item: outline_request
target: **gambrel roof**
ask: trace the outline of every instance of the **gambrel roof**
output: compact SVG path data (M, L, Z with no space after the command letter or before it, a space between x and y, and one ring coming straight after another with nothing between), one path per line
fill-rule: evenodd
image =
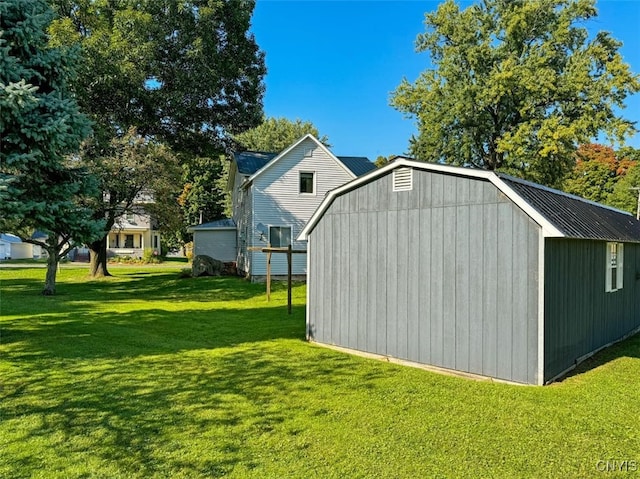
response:
M627 212L623 211L537 184L503 174L479 169L455 167L438 164L421 162L399 156L396 160L377 170L364 175L330 192L311 218L299 236L298 240L305 240L326 210L332 204L334 198L387 174L397 168L405 167L489 181L518 206L541 227L545 237L603 240L640 243L640 221Z

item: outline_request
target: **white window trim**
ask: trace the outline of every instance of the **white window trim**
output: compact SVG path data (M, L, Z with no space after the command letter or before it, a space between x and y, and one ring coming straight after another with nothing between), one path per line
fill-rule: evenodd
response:
M615 292L623 289L624 269L624 247L623 243L607 242L606 245L606 265L605 289L606 292ZM614 290L612 280L612 270L615 266L616 272L616 286ZM616 255L615 261L611 256L615 245Z
M271 229L274 228L288 228L290 231L290 244L293 245L293 227L290 225L279 225L276 224L272 225L268 225L268 244L272 247L277 247L272 244L271 235ZM276 246L279 247L288 247L286 246Z
M298 194L304 196L316 196L317 188L317 175L315 171L305 170L300 170L298 173ZM301 182L301 178L302 174L309 174L313 175L313 192L309 193L307 192L301 192L300 190Z

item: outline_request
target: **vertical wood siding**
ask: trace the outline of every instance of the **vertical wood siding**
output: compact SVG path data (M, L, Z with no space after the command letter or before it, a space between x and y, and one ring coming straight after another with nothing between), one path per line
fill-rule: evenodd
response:
M292 232L293 248L306 249L306 242L294 241L322 201L328 191L344 184L353 179L353 175L334 160L312 140L307 139L256 178L255 182L251 187L253 195L253 216L249 234L250 246L266 246L266 242L260 241L260 235L256 229L257 224L261 223L267 226L291 226ZM299 175L301 171L315 173L315 194L299 194ZM252 251L250 275L259 276L266 274L266 254ZM273 275L287 275L286 254L275 254L272 256L271 269ZM306 254L294 254L293 259L293 274L306 274ZM305 150L313 148L312 156L305 156Z
M309 285L309 333L312 340L437 366L525 383L535 383L537 366L537 326L538 226L489 182L424 171L414 170L414 186L412 191L392 192L392 175L387 175L336 198L311 233L313 247L310 251L311 281Z
M599 241L548 239L545 246L545 380L551 379L575 364L576 360L640 327L640 281L635 278L640 270L640 244L625 244L623 265L624 269L623 289L613 292L605 292L606 242Z

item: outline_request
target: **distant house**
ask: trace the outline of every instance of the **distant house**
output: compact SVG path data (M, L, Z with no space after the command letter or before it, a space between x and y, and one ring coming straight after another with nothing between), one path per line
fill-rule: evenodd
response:
M552 381L601 348L640 330L640 221L626 213L526 181L492 172L399 159L330 192L297 239L308 241L309 261L307 312L307 336L312 341L467 373L521 383L542 384Z
M118 218L107 237L107 256L121 256L142 257L144 250L150 248L159 251L161 247L160 240L161 240L160 233L154 226L154 222L151 216L145 212L143 206L139 205L134 208L134 212L128 213Z
M254 247L285 247L291 244L294 249L306 249L306 242L294 240L319 205L327 192L376 168L366 157L337 157L312 135L306 135L280 153L242 152L235 154L232 160L228 186L232 196L232 219L195 226L189 229L194 233L194 254L206 254L220 260L231 259L231 237L235 237L233 260L237 262L238 272L255 280L266 276L266 254L250 249ZM287 275L286 255L275 254L272 259L272 275L277 276ZM293 275L306 275L306 254L296 254L292 265Z
M14 235L2 233L0 236L0 260L11 259L18 259L28 257L32 257L30 250L28 256L25 256L25 253L22 248L27 245L27 243L23 243L20 238Z
M23 242L19 237L12 234L1 233L0 236L0 260L13 259L39 259L42 255L41 247L30 243ZM40 232L36 232L33 236L33 239L46 239L46 235Z

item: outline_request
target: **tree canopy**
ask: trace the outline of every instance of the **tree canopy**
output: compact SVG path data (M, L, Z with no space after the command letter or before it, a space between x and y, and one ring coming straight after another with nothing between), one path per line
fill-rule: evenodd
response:
M557 186L573 165L573 153L579 144L588 143L601 134L611 141L621 141L636 128L618 113L627 96L640 90L639 77L631 72L618 50L621 45L606 32L599 32L591 39L584 23L597 15L593 0L484 0L463 10L454 0L446 0L436 11L425 16L427 31L417 36L416 47L419 52L429 52L433 68L424 71L414 83L404 79L392 96L391 105L417 120L418 134L410 140L410 154L420 160L508 171L542 183Z
M638 206L640 191L637 189L640 188L640 149L636 149L631 147L624 147L618 153L618 157L624 161L627 166L624 176L617 181L609 198L608 203L613 206L627 211L636 215L638 214L639 204Z
M327 136L320 137L318 130L311 121L303 121L299 119L292 121L283 117L281 118L264 118L260 125L234 137L240 148L246 150L268 152L280 152L307 134L311 134L327 147L330 147Z
M624 147L617 151L608 146L596 144L580 145L575 154L575 165L573 169L566 177L563 183L563 190L595 202L609 205L636 214L638 192L634 188L640 187L640 151L630 147Z
M82 110L88 112L97 125L99 142L104 135L108 144L114 136L123 136L131 126L142 136L165 142L177 153L192 156L205 156L230 149L230 136L256 126L262 118L263 77L266 72L264 57L249 30L254 1L250 0L141 0L123 0L116 2L108 0L50 0L61 17L50 27L53 38L60 43L81 42L83 65L75 88Z
M11 0L0 3L0 130L2 138L0 153L0 230L16 234L24 241L40 245L46 250L49 260L43 294L54 294L57 266L60 258L78 242L86 241L99 231L101 224L92 219L92 212L88 205L89 198L93 193L91 179L78 164L76 154L81 142L90 131L88 118L80 113L77 103L70 90L77 56L73 48L51 48L45 31L53 17L53 13L44 0ZM46 240L33 239L36 229L47 235Z
M74 86L81 106L96 123L91 148L83 150L83 159L100 181L103 195L113 200L109 205L98 205L96 213L107 218L107 229L113 224L114 212L122 214L133 204L136 188L129 188L132 179L138 185L139 173L148 168L139 164L126 175L113 175L124 159L118 153L140 153L143 146L147 151L137 158L156 161L157 167L148 170L146 187L153 190L158 212L171 211L174 217L157 218L166 234L171 229L176 237L192 218L191 210L202 210L201 204L182 209L183 219L179 221L178 197L183 188L181 181L194 185L198 180L191 177L201 163L219 163L219 156L233 149L233 136L259 124L262 116L263 77L266 71L264 57L249 30L254 0L165 0L123 0L116 2L108 0L50 0L61 17L50 27L53 40L63 45L79 41L84 65ZM106 272L106 230L91 245L92 258L97 255L102 266L93 270ZM176 177L173 166L176 157L183 166L184 172ZM133 128L139 139L133 142L121 141ZM175 183L174 196L169 195L171 188L158 189L160 184L166 186L171 180ZM216 167L206 170L207 179L223 170ZM223 201L217 196L208 201ZM126 151L120 147L127 145L131 147Z

